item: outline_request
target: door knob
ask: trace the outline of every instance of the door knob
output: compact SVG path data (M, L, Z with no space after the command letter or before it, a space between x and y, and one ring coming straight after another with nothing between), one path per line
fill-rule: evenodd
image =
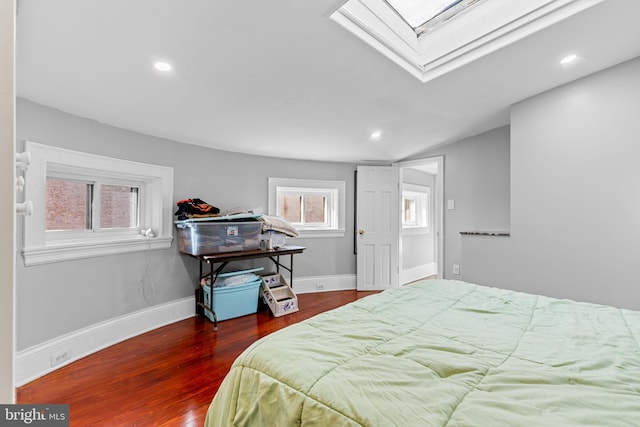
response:
M365 234L365 232L362 228L361 230L360 228L359 233L361 235Z

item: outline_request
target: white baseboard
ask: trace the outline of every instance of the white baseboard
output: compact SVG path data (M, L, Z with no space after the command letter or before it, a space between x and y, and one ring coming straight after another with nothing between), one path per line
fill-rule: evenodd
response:
M15 362L14 384L20 386L81 358L110 346L159 327L195 316L195 302L193 296L142 310L102 322L88 327L56 338L16 353ZM356 275L335 275L298 278L294 276L293 289L296 294L356 289ZM67 353L61 363L52 366L52 358L63 353Z
M345 290L351 290L356 289L356 274L349 274L347 275L334 275L305 277L301 278L294 277L292 290L297 294Z
M189 297L163 304L108 320L62 336L16 353L15 361L14 384L20 386L81 358L117 343L165 325L195 316L195 302L194 297ZM52 367L52 357L67 352L64 361Z
M401 270L400 275L400 283L405 284L419 279L437 274L437 263L430 263L409 269Z

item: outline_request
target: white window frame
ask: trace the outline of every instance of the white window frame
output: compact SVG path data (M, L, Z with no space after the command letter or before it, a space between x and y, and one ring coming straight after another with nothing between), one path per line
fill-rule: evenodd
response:
M31 163L25 174L25 200L30 200L33 204L33 214L24 218L24 242L23 255L26 266L100 256L169 248L173 238L173 168L119 159L50 146L26 140L25 148L31 155ZM98 181L105 184L129 185L139 187L139 229L104 230L81 232L46 232L46 182L48 176L75 179L90 182ZM149 228L153 231L154 237L146 237L143 232Z
M327 195L327 218L330 222L324 226L314 225L295 225L299 233L299 237L344 237L345 233L346 209L346 183L343 181L335 181L268 177L268 209L269 215L276 216L278 209L278 197L281 191L290 194L293 192L306 193L319 193Z
M402 212L402 227L404 232L428 233L430 229L431 217L430 208L430 187L415 184L403 183L402 186L401 208ZM416 213L417 219L416 223L410 223L408 224L404 222L404 200L407 198L413 198L416 202Z
M91 209L92 219L92 229L78 230L45 230L47 241L83 239L87 238L90 233L108 233L124 235L136 235L140 233L140 224L143 224L144 213L145 187L145 181L122 178L108 178L94 174L90 180L85 172L75 171L67 166L60 168L60 165L50 163L47 172L47 179L52 178L70 182L74 181L80 183L93 184L94 188L93 193L94 201ZM138 188L138 211L136 221L139 225L136 229L128 228L106 229L101 226L100 221L101 205L100 201L102 185L130 186Z

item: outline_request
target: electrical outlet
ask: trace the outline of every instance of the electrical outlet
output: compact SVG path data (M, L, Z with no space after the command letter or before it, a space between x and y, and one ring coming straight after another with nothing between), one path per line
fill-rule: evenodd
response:
M66 349L52 355L51 358L51 367L54 367L59 365L63 363L68 360L69 360L70 356L69 350L67 349Z
M316 290L323 290L325 288L324 283L317 283L316 286Z
M460 266L457 264L453 264L453 266L452 270L453 274L459 275L460 273Z

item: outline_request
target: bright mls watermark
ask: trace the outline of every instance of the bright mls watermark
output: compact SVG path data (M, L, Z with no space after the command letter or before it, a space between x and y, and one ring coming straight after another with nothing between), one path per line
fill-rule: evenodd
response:
M69 427L69 404L0 404L0 427L19 426L59 427Z

